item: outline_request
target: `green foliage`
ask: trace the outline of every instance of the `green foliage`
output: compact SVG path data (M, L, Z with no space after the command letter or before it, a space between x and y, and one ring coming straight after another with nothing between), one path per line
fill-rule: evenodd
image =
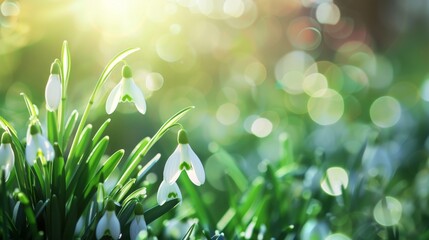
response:
M138 144L125 161L122 161L126 151L119 149L112 154L108 154L109 137L104 134L111 120L107 120L97 128L86 122L97 93L105 82L116 65L121 62L124 58L139 49L130 49L122 52L112 59L103 71L99 79L84 111L79 121L79 114L75 109L67 116L66 102L68 103L66 92L69 80L71 58L67 42L63 43L61 60L56 62L61 66L62 90L62 99L58 111L47 111L46 122L47 138L52 145L56 155L53 160L46 159L43 152L39 152L35 164L31 166L27 163L25 150L29 143L19 141L16 131L8 121L0 116L0 125L2 130L11 134L12 146L15 157L15 167L10 178L6 181L3 172L0 184L0 203L2 211L0 221L0 232L3 239L13 238L18 239L72 239L79 236L85 239L95 239L95 228L104 211L105 202L109 199L114 200L120 207L118 215L122 225L129 227L135 204L143 201L146 197L146 186L142 186L142 177L147 174L158 161L159 157L150 161L139 170L138 166L151 148L169 129L179 125L178 121L193 107L188 107L178 112L165 122L152 138L146 137ZM144 213L146 220L148 224L163 216L178 205L179 200L174 199L161 206L154 206ZM35 124L40 125L40 116L37 108L26 94L22 93L23 98L29 112L29 124ZM123 173L119 179L111 174L119 167ZM83 228L76 232L79 218L85 223ZM107 181L116 187L106 188ZM123 229L124 235L128 236L127 230ZM22 231L27 228L31 231Z

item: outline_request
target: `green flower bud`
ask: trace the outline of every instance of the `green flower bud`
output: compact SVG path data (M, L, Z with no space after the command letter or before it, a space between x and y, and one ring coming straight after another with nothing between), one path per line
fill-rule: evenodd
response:
M130 78L132 77L132 73L131 69L128 65L124 65L122 69L122 76L125 78Z
M60 74L60 64L58 59L56 59L52 64L51 66L50 73L53 74Z
M10 134L8 132L4 132L2 135L1 139L1 143L4 144L10 144L12 142Z
M32 124L30 127L30 133L31 135L35 135L39 133L41 133L41 129L40 126L39 126L36 124Z
M106 206L106 210L109 211L115 211L116 206L113 200L109 199L107 202Z
M134 210L135 215L142 215L144 214L143 205L141 203L137 203Z
M184 129L180 129L178 133L178 135L177 140L179 144L188 144L189 142L186 131Z

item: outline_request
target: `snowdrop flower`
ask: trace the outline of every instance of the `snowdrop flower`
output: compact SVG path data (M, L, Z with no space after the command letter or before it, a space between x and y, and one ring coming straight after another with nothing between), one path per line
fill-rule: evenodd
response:
M132 77L132 72L129 66L125 65L122 70L122 78L120 82L115 86L109 95L106 104L106 112L109 114L113 113L117 106L119 102L134 102L137 109L140 113L145 114L146 110L146 104L144 96L140 89L135 83Z
M46 86L45 93L46 106L47 110L51 111L55 111L58 107L60 103L62 95L62 87L60 77L60 67L59 62L57 59L51 66L50 75Z
M134 211L135 215L135 217L131 223L130 228L130 239L137 239L137 238L140 233L140 232L148 230L147 229L147 227L143 214L144 213L142 204L141 203L137 203Z
M35 124L31 124L29 128L27 134L27 145L25 151L27 161L30 166L34 165L38 156L42 155L47 161L53 161L55 154L53 147L46 137L42 135L41 131L40 126Z
M104 214L100 220L97 225L96 232L96 237L97 239L101 239L104 235L109 235L114 239L119 239L120 237L120 223L115 213L115 205L113 201L114 200L109 199L106 205L106 210Z
M198 186L205 182L205 174L203 166L199 158L191 148L189 144L188 138L185 130L181 129L178 133L178 146L172 154L168 159L165 166L163 174L164 176L164 180L170 184L174 183L178 178L182 170L185 170L188 176L193 183Z
M163 205L167 200L178 198L180 202L182 200L182 196L179 188L177 184L178 183L173 182L172 184L167 183L165 180L163 180L160 185L157 194L157 201L159 205Z
M5 179L7 180L9 177L11 172L14 165L14 153L11 144L11 137L9 133L5 132L4 132L1 138L0 151L0 165L5 171Z

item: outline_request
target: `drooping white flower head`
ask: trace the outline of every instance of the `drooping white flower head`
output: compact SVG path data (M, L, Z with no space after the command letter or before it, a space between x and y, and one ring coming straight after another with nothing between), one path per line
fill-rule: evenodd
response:
M37 158L41 153L47 161L51 161L54 159L55 155L54 149L52 145L48 140L41 132L40 126L35 124L31 124L27 132L27 145L25 151L27 163L31 166L35 163Z
M59 62L57 59L51 66L50 76L49 76L47 84L45 90L45 94L46 106L47 110L52 111L56 111L61 101L62 95L62 87L60 77L60 67Z
M135 240L133 239L137 239L137 238L140 233L140 232L145 231L147 230L147 226L143 215L144 213L142 204L138 203L137 203L134 211L135 215L135 217L131 223L130 228L130 239Z
M182 170L185 170L188 176L193 183L198 186L205 182L205 174L203 166L199 158L192 149L189 144L188 138L185 130L181 129L178 133L178 145L176 149L167 160L164 170L163 174L164 176L164 180L170 184L174 183L178 178Z
M104 235L108 235L112 237L114 239L119 239L120 237L120 223L116 215L115 210L115 205L113 201L114 200L109 199L106 205L106 210L104 214L100 220L97 225L96 232L96 237L97 239L101 239Z
M159 205L163 205L167 200L176 199L182 200L182 196L179 188L176 182L174 182L171 184L168 183L164 180L163 180L160 185L157 194L157 201Z
M120 82L115 86L109 95L106 104L106 111L109 115L114 112L119 102L134 102L137 109L140 113L145 114L146 110L146 102L143 94L139 87L135 83L132 77L132 71L128 65L124 65L122 72L122 78Z
M11 172L14 165L14 159L15 159L13 150L11 144L12 143L10 134L6 132L4 132L1 138L0 151L0 167L4 169L5 171L5 178L7 181L9 177Z

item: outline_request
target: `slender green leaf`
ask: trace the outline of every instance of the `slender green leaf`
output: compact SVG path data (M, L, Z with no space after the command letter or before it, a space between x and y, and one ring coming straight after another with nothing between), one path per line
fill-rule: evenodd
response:
M8 239L9 237L8 238L9 233L8 224L6 224L7 220L8 206L7 201L8 203L6 184L5 171L3 168L0 173L1 173L0 192L0 204L2 211L2 219L3 223L2 226L3 232L2 230L3 239Z
M88 148L91 137L92 129L92 125L90 124L88 124L84 129L80 137L79 142L76 149L76 155L71 157L75 157L79 159L86 151ZM68 167L73 167L73 165L69 165Z
M124 199L123 204L126 204L134 199L145 198L146 198L146 187L142 187L137 189L130 194Z
M85 199L90 199L96 188L99 182L101 182L103 177L106 176L110 175L111 172L118 163L121 158L122 158L123 154L123 150L119 150L116 152L110 157L102 167L95 175L92 172L90 178L88 178L84 185L86 185L85 189L83 191L83 195ZM109 169L109 172L106 171L105 175L103 174L103 170L106 165Z
M57 121L55 112L49 111L47 111L47 126L48 138L51 143L59 142L58 141L58 134Z
M180 178L179 181L180 179L181 186L183 186L186 190L192 203L192 205L195 210L195 212L198 217L203 225L206 225L211 226L212 221L211 220L208 212L201 197L201 194L197 192L196 188L188 178Z
M122 198L123 199L134 184L136 180L135 178L130 178L127 183L123 186L113 198L116 202L121 202Z
M67 89L70 72L71 66L71 57L70 52L67 41L64 41L62 47L61 58L62 68L62 72L61 70L62 75L61 77L63 81L63 85L64 91L63 93L65 93Z
M21 96L23 96L25 102L30 115L30 119L33 120L37 119L38 113L38 111L36 107L28 97L25 93L21 93Z
M50 199L48 199L44 202L40 200L36 205L35 208L35 215L36 219L40 217L40 213L41 215L50 201Z
M103 183L99 183L98 186L97 191L97 195L96 199L99 212L100 211L102 211L105 198L106 194L105 195L105 191Z
M63 147L63 151L66 149L68 142L75 127L77 122L78 116L78 112L77 110L73 110L66 123L64 130L63 137L62 135L63 141L62 139Z
M87 160L89 173L90 177L92 177L95 175L96 171L97 168L107 148L109 142L109 138L110 137L106 136L94 147Z
M35 215L31 207L30 202L27 196L22 192L17 192L16 194L15 192L15 197L20 201L24 208L25 215L26 215L30 230L32 233L34 239L40 239L40 236L37 229L37 225Z
M138 165L141 158L145 156L146 154L155 143L171 128L175 126L180 119L190 110L194 108L193 106L188 106L190 107L185 108L178 112L165 122L153 137L149 141L140 152L136 153L135 157L130 160L130 163L121 177L117 183L123 185L126 180L130 177L132 173Z
M217 162L223 166L228 172L228 173L232 178L241 191L245 191L247 188L249 183L246 177L237 164L238 163L234 159L229 153L224 150L220 150L214 155L216 158Z
M143 179L143 178L150 170L159 160L161 156L162 155L158 153L155 157L154 157L144 166L141 169L138 173L137 176L137 183L140 183Z
M69 153L69 156L68 160L67 160L65 168L66 168L67 180L70 177L77 164L87 148L88 148L89 144L91 138L92 126L91 124L88 124L80 136L75 136L76 138L79 137L79 141L76 148L75 155L70 155L72 153Z
M109 119L106 120L100 127L95 134L92 140L92 147L94 147L99 141L101 139L104 132L107 127L111 121L110 117Z
M67 212L66 219L66 221L64 225L64 231L62 239L69 239L73 238L70 236L74 236L75 227L79 217L78 213L76 210L78 207L79 203L76 196L73 196L71 200L70 206L69 209L71 209L71 210Z
M145 219L147 224L149 224L162 216L178 205L180 201L177 199L173 199L169 201L168 201L161 206L156 206L144 212Z
M151 138L147 137L143 139L136 145L131 153L125 162L124 169L128 169L131 164L133 160L133 159L137 158L139 153L145 148L148 143L149 143L150 139Z
M50 214L51 212L50 221L50 226L48 226L50 229L51 234L50 238L53 239L61 239L61 235L62 229L61 222L60 209L58 199L56 195L53 195L50 202Z
M101 167L98 171L96 175L99 178L102 174L106 180L107 180L113 171L118 165L124 154L124 149L123 151L122 149L117 151L108 158Z
M189 240L191 239L191 235L196 225L196 223L194 223L188 230L184 237L183 236L182 240Z

